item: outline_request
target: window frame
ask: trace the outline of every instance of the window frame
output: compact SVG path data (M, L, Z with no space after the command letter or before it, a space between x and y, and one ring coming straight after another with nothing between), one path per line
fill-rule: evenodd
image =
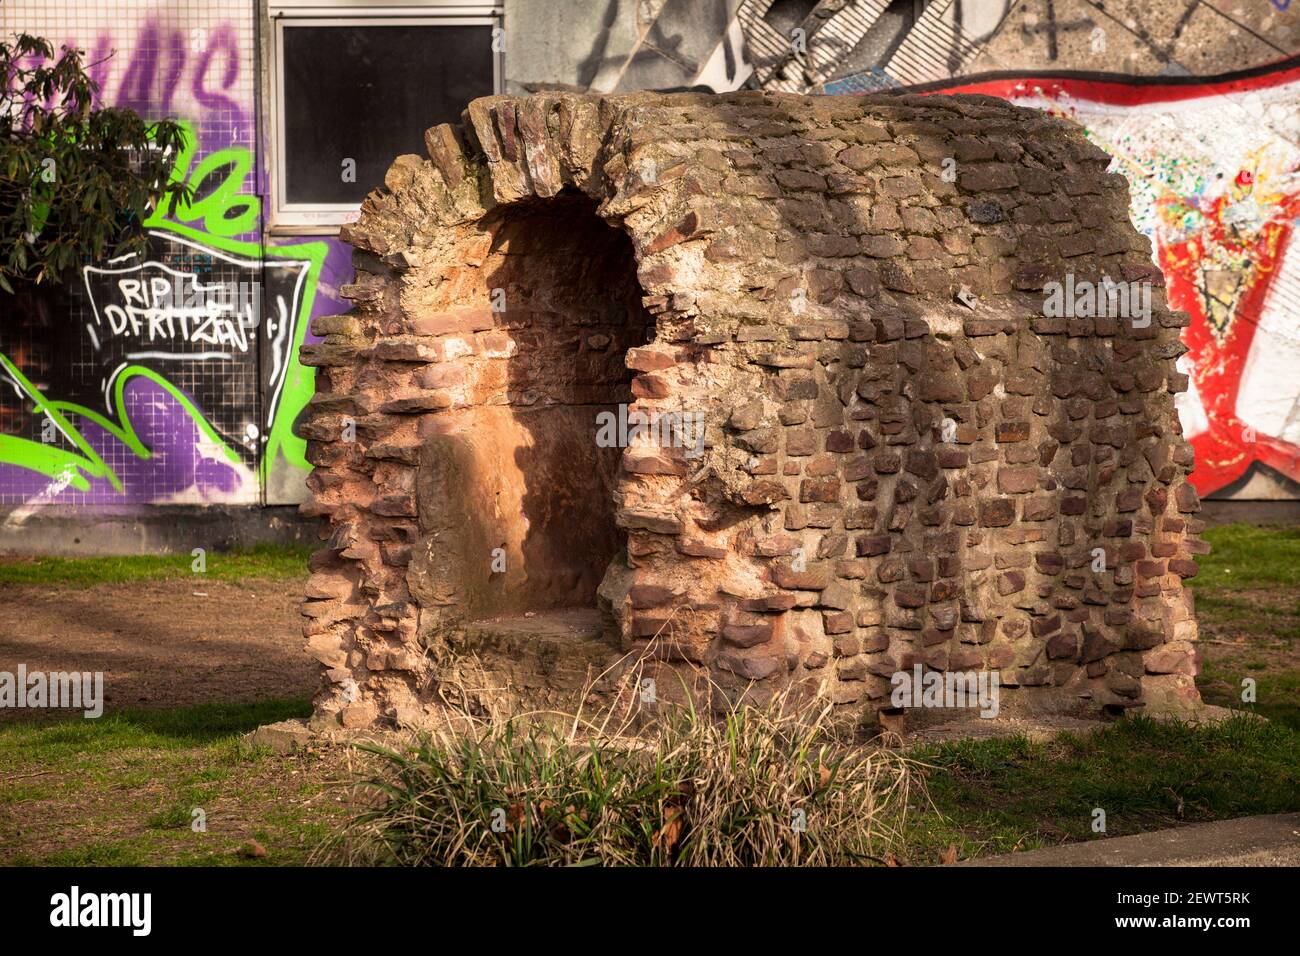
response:
M382 4L358 0L267 0L271 34L268 46L268 140L271 162L267 164L268 190L270 195L268 228L281 233L336 233L341 226L358 218L360 204L289 202L285 192L287 165L284 122L284 29L299 26L365 27L370 26L484 26L503 29L504 12L501 5L467 0L383 0ZM504 92L504 51L493 51L493 95Z

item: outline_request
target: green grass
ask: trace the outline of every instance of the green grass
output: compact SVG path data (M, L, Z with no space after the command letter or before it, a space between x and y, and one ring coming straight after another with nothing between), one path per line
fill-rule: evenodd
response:
M307 700L276 700L247 705L207 705L170 710L124 711L97 720L0 724L0 865L299 865L335 829L343 811L319 768L319 758L308 755L282 756L248 745L241 735L265 723L311 714ZM265 859L249 859L236 852L252 836L269 850ZM191 830L195 807L207 812L207 833ZM5 832L11 825L23 832Z
M1230 629L1236 632L1294 641L1300 637L1300 609L1280 607L1262 600L1260 595L1236 596L1203 591L1196 589L1197 601L1196 609L1199 620L1211 620L1222 629ZM1289 594L1284 600L1291 600Z
M1200 573L1188 582L1195 595L1202 642L1202 670L1196 682L1206 703L1249 710L1300 731L1300 576L1300 528L1230 525L1207 529L1203 535L1214 550L1200 559ZM1256 703L1246 704L1241 699L1245 677L1256 681Z
M1211 553L1199 559L1200 571L1188 584L1195 594L1198 616L1214 630L1228 630L1251 637L1293 640L1300 638L1300 528L1281 528L1236 524L1207 529L1202 536L1212 547Z
M1288 727L1242 715L1218 725L1194 727L1133 716L1086 737L1064 734L1049 743L1032 743L1025 738L956 742L927 746L909 754L933 766L926 782L936 810L914 818L907 838L913 863L934 862L945 848L955 843L962 858L1141 832L1185 823L1300 810L1300 734ZM1105 810L1106 833L1093 833L1094 810Z
M0 584L29 585L58 584L82 587L100 584L160 580L195 576L194 557L189 554L83 558L0 558ZM263 545L244 551L221 552L209 551L205 556L205 578L226 581L239 581L249 578L272 579L289 579L306 576L310 548L273 545Z
M107 714L95 720L65 720L0 724L0 766L23 761L52 765L77 755L102 754L128 749L173 750L210 746L231 740L264 724L295 717L310 716L310 704L301 700L270 700L251 704L209 704L166 710L128 710Z
M1197 576L1187 582L1196 590L1198 600L1204 595L1219 595L1236 590L1260 588L1300 589L1300 527L1283 528L1237 524L1206 528L1201 537L1212 545L1212 552L1199 560L1200 570Z
M1202 645L1205 658L1198 684L1207 702L1241 708L1240 680L1250 676L1258 682L1258 703L1245 708L1269 718L1268 723L1243 717L1199 729L1131 717L1085 738L1065 735L1044 744L1022 738L933 744L908 754L931 765L925 776L933 809L916 800L898 857L907 864L933 863L952 844L963 858L1145 831L1186 823L1300 809L1300 668L1295 641L1300 631L1300 530L1231 525L1204 532L1214 551L1200 559L1201 572L1188 582L1195 592L1203 636L1228 642ZM310 713L306 700L121 712L96 719L0 725L0 863L83 865L269 865L302 863L343 824L347 812L314 758L284 757L250 748L239 735L262 724ZM189 576L190 556L0 561L0 583L84 585ZM207 555L207 573L221 580L305 575L307 549L263 548L251 552ZM69 840L46 837L35 848L5 829L13 824L36 830L50 816L71 828ZM190 827L194 806L212 807L208 833L195 834ZM268 848L267 859L247 859L235 851L250 836ZM1106 833L1091 829L1097 807L1106 812ZM489 802L502 803L500 795L480 794Z
M342 825L347 810L333 798L336 790L299 757L283 757L249 747L236 735L266 721L307 714L306 701L279 701L241 707L197 707L171 711L129 712L92 721L0 726L0 863L27 865L300 865ZM1107 837L1195 822L1300 809L1300 732L1242 716L1217 726L1191 727L1131 717L1085 738L1067 734L1045 744L1023 738L940 743L912 750L907 757L923 762L932 808L917 796L896 855L905 864L934 864L947 846L956 845L961 859L1101 837L1091 829L1096 807L1106 811ZM38 828L52 803L79 828L66 839L46 840L37 848L2 830L6 819ZM249 859L236 851L251 836L269 849L266 859ZM209 808L208 833L194 833L189 827L194 806ZM662 807L645 800L647 826L658 822ZM485 791L477 799L496 806L503 798ZM726 788L708 787L712 800L724 799ZM34 772L44 775L16 781L9 777Z
M1204 660L1196 682L1205 703L1251 712L1300 732L1300 668L1290 667L1272 668L1231 655L1222 660ZM1256 703L1248 704L1241 700L1243 677L1255 680Z

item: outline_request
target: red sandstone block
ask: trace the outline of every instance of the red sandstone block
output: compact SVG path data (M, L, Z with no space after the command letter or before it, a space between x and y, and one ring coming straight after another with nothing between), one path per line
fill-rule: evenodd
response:
M846 429L836 429L827 433L825 440L825 448L827 452L838 453L851 453L855 448L855 441L851 432Z
M1024 574L1018 571L1010 571L999 576L997 580L997 589L998 593L1004 596L1024 590L1026 582Z
M659 399L668 397L671 393L671 386L665 377L656 373L644 373L633 378L632 385L632 392L635 397L641 399Z
M1030 423L1026 421L1014 421L1012 422L1003 422L996 425L995 430L995 440L999 443L1005 443L1027 441L1030 437Z
M680 553L693 557L716 560L720 560L726 557L728 552L726 548L712 545L705 541L691 538L679 538L676 542L676 550Z
M1002 493L1007 494L1027 493L1035 490L1038 485L1038 475L1036 467L1016 468L1005 467L999 469L997 475L998 490Z
M836 475L839 469L839 460L834 454L826 453L821 453L811 457L804 463L803 472L807 478L825 478Z
M391 392L392 398L378 406L378 412L385 414L416 414L450 408L453 403L453 396L445 390L428 390L398 389Z
M892 545L892 536L887 534L880 535L868 535L860 536L855 540L856 552L859 557L875 556L888 553Z
M770 623L765 624L749 625L732 624L724 625L721 632L724 640L739 647L750 647L770 641L774 632L774 625Z
M1015 505L1011 499L996 498L983 500L979 504L979 523L986 527L1006 527L1012 524L1015 518Z
M665 637L670 636L673 618L665 616L643 616L637 615L630 621L629 630L631 636L643 638Z
M929 588L923 584L912 585L906 584L900 584L895 587L893 596L895 604L902 608L920 608L926 605L929 595Z
M682 520L675 514L643 509L622 508L615 515L620 527L630 530L643 530L655 533L673 535L680 534L683 529Z
M623 467L628 473L642 475L673 475L682 476L687 474L688 468L684 459L674 457L666 451L662 451L647 453L639 449L634 451L630 449L624 453L622 460Z
M812 565L802 571L794 570L787 561L775 561L771 566L772 581L779 587L792 590L802 590L819 591L825 589L830 584L830 577L827 566L821 565Z
M496 324L498 317L504 318L504 313L495 313L489 308L461 308L438 313L408 318L407 325L411 334L434 336L450 334L464 334L491 330Z
M796 599L793 594L785 593L779 593L756 598L747 598L740 601L739 606L742 610L757 613L767 613L784 611L792 609L795 605Z
M800 501L806 503L810 502L831 503L838 502L841 483L838 477L823 477L821 478L807 478L802 481L800 487Z
M1055 632L1060 628L1062 621L1061 615L1055 615L1035 618L1031 623L1031 630L1035 637L1043 637Z
M660 607L671 602L679 596L679 592L666 586L647 584L638 584L630 587L628 591L628 596L633 608L642 609Z
M377 515L400 517L414 517L416 513L414 498L410 495L390 495L377 498L369 504L368 510Z
M1078 637L1073 634L1062 632L1049 639L1046 645L1046 654L1049 660L1076 658L1078 652Z
M825 633L829 635L848 634L852 632L854 627L854 619L852 613L845 611L835 611L833 612L823 612L823 626Z
M893 452L881 452L875 456L874 463L874 470L879 474L896 474L899 470L901 466L901 459L899 455Z
M1144 560L1136 562L1135 568L1136 572L1140 578L1149 578L1158 577L1164 574L1166 566L1164 561L1156 560Z
M770 504L790 498L788 490L778 481L769 479L761 479L754 482L742 492L742 498L747 504L754 505Z
M1060 573L1064 566L1064 560L1061 554L1049 552L1037 552L1034 556L1036 568L1042 573L1054 575Z
M646 372L657 371L673 367L676 363L676 359L670 352L649 348L632 348L627 351L625 363L629 369Z
M1178 510L1183 513L1192 513L1199 512L1201 508L1199 497L1194 487L1189 483L1182 483L1175 491L1175 499Z
M743 656L738 652L723 652L717 659L718 665L747 680L760 680L770 677L785 667L784 659L773 655Z

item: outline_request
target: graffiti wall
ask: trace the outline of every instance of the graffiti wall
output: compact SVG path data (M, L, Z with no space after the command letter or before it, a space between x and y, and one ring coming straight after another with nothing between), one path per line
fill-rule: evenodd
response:
M129 106L148 118L176 117L188 127L187 149L176 158L173 175L195 189L194 201L147 222L149 241L145 255L85 264L70 286L5 301L0 324L0 506L202 503L291 503L304 497L305 444L293 435L293 422L312 393L312 373L296 360L313 315L344 311L335 290L349 276L349 253L334 240L270 240L264 227L265 157L258 153L255 5L247 0L79 0L7 0L0 8L0 28L7 34L24 31L85 50L104 105Z
M1179 399L1183 426L1197 453L1192 480L1204 495L1235 484L1261 463L1292 482L1300 481L1300 253L1293 239L1300 211L1300 66L1237 81L1196 85L1141 84L1068 79L1012 79L961 85L955 89L991 94L1067 115L1084 125L1092 139L1114 156L1114 167L1131 181L1133 222L1149 237L1167 281L1170 303L1192 315L1183 339L1190 351L1180 359L1192 385Z
M558 0L547 4L510 0L505 5L505 85L508 93L555 88L611 92L653 88L764 89L851 94L891 89L984 92L1069 116L1083 124L1133 186L1133 220L1150 239L1176 305L1192 314L1183 364L1194 384L1182 402L1183 420L1199 456L1193 480L1204 496L1300 498L1300 277L1293 236L1300 211L1300 111L1297 107L1300 4L1268 0L948 0ZM87 50L105 102L186 121L193 136L174 173L199 189L192 205L150 222L150 253L138 259L87 264L77 282L59 294L1 304L11 313L0 318L0 507L188 502L287 503L304 498L305 450L292 425L311 392L311 372L296 361L313 316L345 311L336 289L350 277L350 254L336 239L272 238L266 227L268 157L257 137L259 27L255 0L3 0L0 30L31 32Z

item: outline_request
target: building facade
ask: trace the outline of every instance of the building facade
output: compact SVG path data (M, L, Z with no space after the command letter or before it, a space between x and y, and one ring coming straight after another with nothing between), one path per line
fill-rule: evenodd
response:
M0 33L27 32L85 50L104 105L130 106L149 118L175 117L193 133L173 173L196 189L196 200L173 216L154 215L146 257L85 264L62 290L0 302L0 505L4 547L19 546L38 517L139 519L191 508L291 506L307 498L305 442L295 430L313 393L312 370L299 363L299 347L316 341L312 321L347 310L340 292L352 279L351 251L337 235L398 154L424 152L423 130L457 120L466 101L496 92L768 89L849 94L907 87L925 92L982 91L1079 120L1130 182L1132 220L1151 242L1175 307L1191 314L1181 365L1192 381L1179 409L1198 461L1190 479L1204 497L1300 498L1300 257L1291 242L1300 213L1299 11L1281 0L1253 3L1050 0L793 2L788 0L614 0L599 2L408 0L7 0L0 8ZM198 315L178 304L198 290L205 305Z

